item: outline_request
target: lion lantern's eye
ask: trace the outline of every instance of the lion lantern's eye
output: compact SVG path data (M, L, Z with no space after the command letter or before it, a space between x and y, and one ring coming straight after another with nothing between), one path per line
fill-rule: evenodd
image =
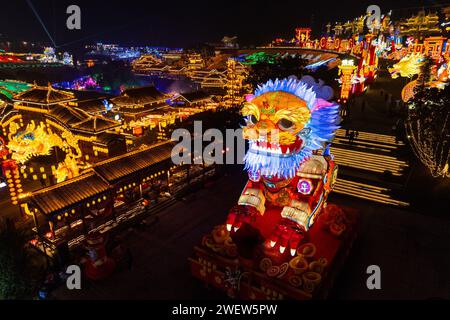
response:
M278 121L278 127L282 130L286 131L292 129L294 127L294 123L288 119L282 118L282 119Z
M257 117L254 115L249 115L247 118L247 123L251 125L256 125L258 121Z

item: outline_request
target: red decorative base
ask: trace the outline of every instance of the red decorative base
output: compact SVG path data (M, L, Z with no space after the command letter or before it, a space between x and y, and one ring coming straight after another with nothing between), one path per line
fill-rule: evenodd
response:
M194 247L195 257L189 259L193 276L210 285L223 291L231 297L241 299L325 299L332 286L335 277L341 268L357 235L356 229L358 214L353 208L339 208L333 205L329 204L334 209L323 213L308 232L308 240L300 247L296 256L292 257L289 252L279 253L278 249L273 249L264 244L260 243L251 258L246 259L238 254L244 251L235 244L223 226L216 227L211 234L204 237L201 246Z
M107 258L105 262L99 266L94 266L91 262L87 262L85 265L85 274L88 279L93 280L100 280L106 278L112 274L114 272L115 268L115 263L113 259L109 258Z

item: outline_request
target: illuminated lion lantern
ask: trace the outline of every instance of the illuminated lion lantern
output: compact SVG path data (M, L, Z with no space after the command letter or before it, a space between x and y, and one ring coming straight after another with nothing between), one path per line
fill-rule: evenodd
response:
M238 203L229 213L226 224L227 230L235 235L245 223L257 230L272 249L278 247L280 253L284 253L287 247L293 257L297 249L325 205L328 194L332 189L337 177L337 167L329 154L329 143L334 136L334 131L338 128L339 106L320 98L320 88L307 82L292 77L281 80L269 81L256 89L255 94L246 96L246 102L242 110L247 125L243 128L244 138L249 141L249 149L244 158L245 168L248 172L249 179L239 199Z

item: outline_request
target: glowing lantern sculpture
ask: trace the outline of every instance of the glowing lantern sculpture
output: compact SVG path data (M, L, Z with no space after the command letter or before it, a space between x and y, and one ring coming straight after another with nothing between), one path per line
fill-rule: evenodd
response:
M106 240L105 240L104 236L98 233L90 233L87 237L85 243L85 247L88 253L88 258L85 263L85 273L88 278L94 280L99 280L110 276L113 272L116 266L114 260L108 257L106 253L105 244Z
M397 78L400 74L400 76L410 78L420 73L420 70L424 62L424 57L420 54L412 54L403 58L397 63L393 65L393 67L387 69L390 73L392 78Z
M354 64L353 60L343 60L341 64L338 68L339 68L339 72L341 85L341 90L340 97L341 101L347 101L349 97L350 93L352 89L352 83L354 72L357 68Z
M312 217L319 214L331 187L331 175L337 168L332 160L319 155L313 155L313 151L324 147L323 143L332 139L333 133L337 128L339 106L316 97L316 92L304 82L292 79L270 81L256 90L255 95L248 96L242 112L248 122L243 131L244 138L249 140L250 148L245 157L245 168L251 172L260 172L261 182L249 181L243 191L238 203L247 215L232 215L227 221L227 229L230 231L242 224L250 214L256 219L264 219L264 210L253 210L258 207L257 203L267 202L281 209L279 227L287 228L288 238L297 239L285 244L282 236L267 230L266 234L273 244L279 244L280 253L288 245L290 249L295 251L300 240L312 224ZM316 180L307 186L302 169L310 162L318 166ZM321 196L316 199L304 198L303 195L309 195L314 188L319 188ZM309 192L297 191L297 184L303 181L302 190L308 186ZM329 176L328 183L319 182Z
M202 243L207 250L213 250L207 254L200 250L196 251L199 261L191 261L192 272L196 277L222 288L223 283L229 296L236 296L239 286L232 286L240 279L235 279L230 269L243 267L251 279L262 278L255 274L262 273L268 278L253 286L262 285L271 278L284 279L292 289L303 285L303 290L313 292L321 280L321 273L327 264L332 262L335 257L324 252L338 252L342 242L332 237L341 235L346 228L345 215L337 206L327 204L328 195L332 190L337 178L337 166L329 152L329 146L339 122L339 104L322 99L321 88L309 85L306 79L291 78L272 81L258 87L253 95L247 95L242 112L246 122L242 135L249 141L249 149L244 158L249 178L236 204L229 212L225 225L216 227L211 234L205 236ZM261 292L245 291L240 297L257 299L266 298ZM307 297L301 291L294 291L288 294L292 298L301 299ZM316 245L322 249L324 256L313 261ZM214 275L214 268L208 268L210 264L225 270ZM309 261L312 272L302 274L308 267ZM211 255L222 255L221 259L211 258ZM222 262L224 257L230 258L229 262Z

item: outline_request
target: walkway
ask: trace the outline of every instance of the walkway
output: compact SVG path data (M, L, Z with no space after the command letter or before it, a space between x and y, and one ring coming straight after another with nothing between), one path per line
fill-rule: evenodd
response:
M405 189L405 185L409 179L410 167L405 143L394 136L393 128L399 118L402 106L400 101L397 108L388 107L395 104L400 98L401 89L404 84L404 79L392 80L386 71L379 71L377 80L361 96L355 97L350 107L350 118L337 133L331 148L331 152L340 168L335 192L366 200L397 206L408 206L409 202ZM358 136L350 144L349 137L345 134L358 131Z

